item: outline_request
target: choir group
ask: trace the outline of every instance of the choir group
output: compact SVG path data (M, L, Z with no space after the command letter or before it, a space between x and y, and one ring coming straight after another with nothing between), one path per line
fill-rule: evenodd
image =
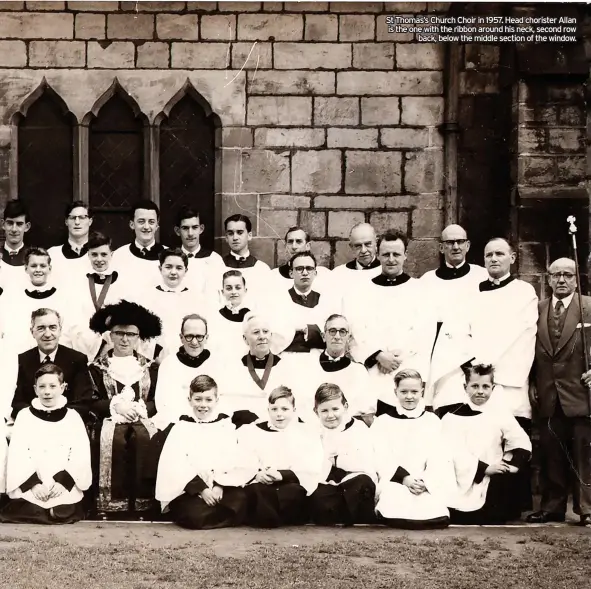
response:
M131 243L113 251L109 236L91 230L93 216L84 202L71 202L66 211L67 242L51 249L24 245L31 221L22 202L13 199L4 210L5 243L0 264L0 412L0 491L5 492L0 517L3 522L71 523L85 517L154 517L154 511L186 528L201 529L243 525L270 527L311 522L324 525L380 522L403 528L440 528L452 524L495 524L515 520L531 508L530 470L532 406L540 402L534 383L544 369L531 370L538 358L539 302L532 286L510 275L516 254L507 239L493 238L484 249L484 267L465 262L470 243L462 226L450 225L441 233L441 266L416 280L404 272L408 242L403 232L388 231L378 237L370 224L357 224L350 230L351 261L332 270L318 265L307 234L300 226L289 229L284 239L288 262L273 270L250 253L251 220L242 214L229 216L224 225L229 253L223 257L199 244L204 229L196 209L180 209L174 226L181 246L168 248L156 242L160 211L152 201L139 201L130 212ZM567 462L580 474L572 489L577 513L589 524L589 450L581 456L586 433L568 439L571 449L543 463L542 511L530 515L530 521L564 520L569 485L556 489L555 471ZM549 357L579 336L571 316L574 312L571 260L561 259L551 267L551 287L565 309L546 311ZM561 382L547 417L566 423L576 414L569 403L572 386ZM581 361L576 388L591 383ZM549 455L557 442L542 438L542 450Z

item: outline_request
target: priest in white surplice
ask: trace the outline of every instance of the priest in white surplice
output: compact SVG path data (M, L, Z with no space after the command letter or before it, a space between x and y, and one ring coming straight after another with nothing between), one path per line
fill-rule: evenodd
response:
M409 368L417 370L428 379L430 359L436 332L436 321L429 307L428 300L420 286L420 282L404 272L407 239L405 235L397 231L391 231L383 235L378 242L378 256L382 269L382 273L358 288L354 289L344 297L344 314L350 322L355 343L352 347L353 358L367 367L378 399L394 405L393 380L397 371Z
M458 225L449 225L442 232L439 248L442 255L441 266L437 269L426 272L421 279L421 286L431 299L430 304L436 315L438 334L434 348L431 362L430 379L425 388L425 401L428 406L432 405L435 409L464 401L463 383L465 378L460 366L473 358L469 322L465 312L474 297L478 295L480 283L488 278L488 273L483 267L466 262L466 256L470 248L470 242L464 229Z

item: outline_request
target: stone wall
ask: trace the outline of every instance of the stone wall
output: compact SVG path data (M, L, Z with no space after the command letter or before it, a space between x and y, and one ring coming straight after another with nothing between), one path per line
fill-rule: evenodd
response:
M391 227L405 230L410 234L409 270L416 274L436 265L436 239L442 227L443 143L438 127L443 121L444 45L416 44L413 34L394 34L387 31L385 15L445 11L447 3L398 3L254 2L1 2L0 7L0 151L0 201L7 200L9 188L10 117L45 77L81 123L115 77L153 123L159 112L189 78L222 120L223 130L219 153L220 171L215 197L218 216L216 235L221 236L221 219L235 211L250 215L255 222L253 251L272 265L283 259L281 240L287 227L300 222L312 235L314 250L324 264L339 264L349 257L346 238L352 224L367 219L380 231Z

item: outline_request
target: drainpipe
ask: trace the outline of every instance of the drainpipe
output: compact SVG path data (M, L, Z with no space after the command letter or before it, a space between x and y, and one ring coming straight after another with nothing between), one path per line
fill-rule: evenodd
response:
M461 47L460 43L449 43L446 48L445 81L445 97L444 122L439 129L444 137L444 215L445 225L459 223L459 211L457 177L458 157L458 140L459 126L458 121L459 99L459 82Z

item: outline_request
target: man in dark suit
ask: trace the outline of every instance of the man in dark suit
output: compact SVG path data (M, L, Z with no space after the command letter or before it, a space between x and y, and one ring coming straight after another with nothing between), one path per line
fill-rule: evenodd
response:
M549 269L549 283L553 293L551 298L540 302L534 369L535 377L535 391L532 387L532 405L537 406L540 426L541 476L542 497L541 510L528 516L527 521L531 523L545 523L551 521L564 521L569 491L573 494L574 511L580 516L581 524L591 528L591 414L590 399L591 371L586 372L581 337L581 313L578 297L575 292L577 283L574 260L563 258L552 263ZM591 297L583 296L584 326L591 325ZM588 345L591 341L591 330L586 330Z
M67 386L64 395L68 401L68 405L79 412L85 420L88 416L89 405L92 399L93 389L85 355L58 343L61 334L62 320L56 311L44 307L33 312L31 319L31 332L37 343L36 347L18 355L18 373L16 390L12 404L13 409L12 414L13 419L21 409L28 406L36 396L33 388L35 371L43 364L51 362L59 366L64 371L64 379Z

